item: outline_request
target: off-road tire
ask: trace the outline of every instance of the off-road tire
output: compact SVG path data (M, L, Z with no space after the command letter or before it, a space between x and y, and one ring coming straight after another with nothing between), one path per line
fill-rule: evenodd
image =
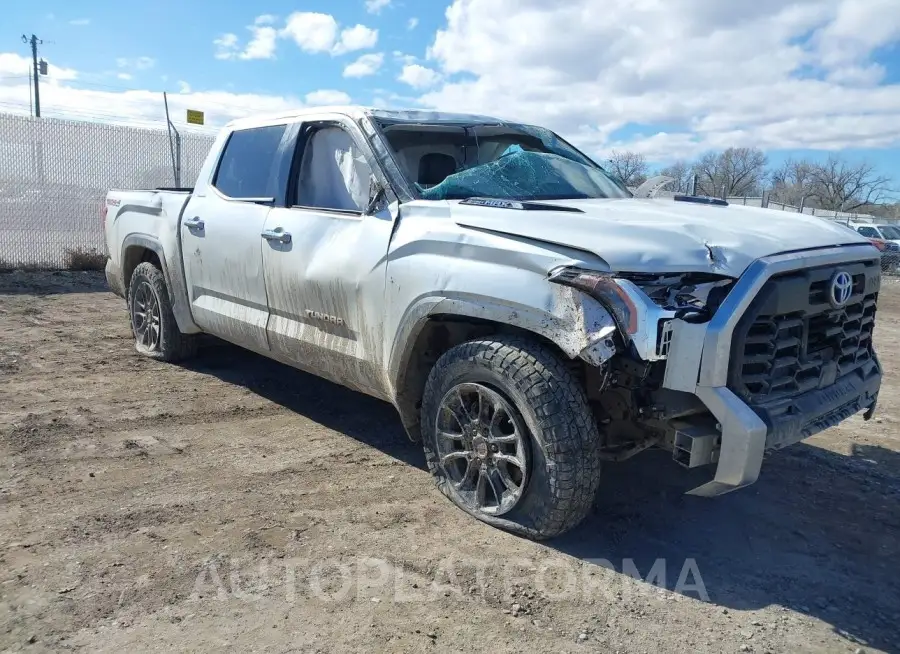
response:
M423 441L427 464L441 492L469 514L493 526L536 540L557 536L579 524L591 510L600 479L600 440L596 423L582 388L562 359L547 347L528 338L498 336L464 343L447 351L436 363L426 382L421 411ZM437 417L442 399L452 389L462 383L481 384L500 394L519 412L530 441L530 461L528 477L521 497L512 509L501 515L490 515L468 507L455 496L446 472L441 465L438 453Z
M127 302L132 332L135 336L135 348L142 355L165 362L177 362L191 357L196 353L197 343L196 336L181 333L177 326L164 276L161 270L150 262L141 262L134 270L130 280L127 298ZM159 324L160 330L158 342L150 349L139 342L135 326L135 317L134 304L137 290L144 284L148 285L159 307Z

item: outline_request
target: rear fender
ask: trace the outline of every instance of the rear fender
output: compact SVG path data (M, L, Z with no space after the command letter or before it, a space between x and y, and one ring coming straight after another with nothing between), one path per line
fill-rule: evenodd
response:
M180 262L172 262L168 260L162 244L156 237L146 234L130 234L123 241L121 258L123 283L127 294L128 283L131 271L125 270L126 254L130 248L138 248L154 252L160 261L175 319L180 331L187 334L201 332L192 319L188 294L181 271Z

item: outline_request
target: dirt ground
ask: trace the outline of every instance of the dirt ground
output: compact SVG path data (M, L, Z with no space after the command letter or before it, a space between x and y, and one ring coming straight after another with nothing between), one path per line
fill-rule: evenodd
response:
M876 419L864 424L861 417L770 457L756 486L712 501L682 494L707 472L685 473L662 452L651 452L618 466L607 466L593 516L572 534L540 545L483 526L453 507L432 486L420 448L407 441L392 407L213 340L187 366L160 364L138 356L133 350L123 301L108 293L100 275L88 273L0 274L0 650L356 652L386 651L709 652L900 652L900 371L893 365L900 338L900 283L885 282L876 336L887 374Z

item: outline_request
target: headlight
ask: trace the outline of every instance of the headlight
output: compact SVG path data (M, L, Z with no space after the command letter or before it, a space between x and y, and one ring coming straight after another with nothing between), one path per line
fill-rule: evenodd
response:
M632 282L660 307L674 312L675 317L692 322L704 322L711 319L733 284L735 280L729 277L707 273L684 273L664 274L622 273L622 278Z
M663 359L667 357L672 338L673 320L680 319L689 322L702 323L710 320L729 291L735 280L731 278L707 273L682 273L660 274L638 273L615 273L564 266L550 271L549 280L580 290L603 304L613 317L622 335L633 344L639 356L648 361Z
M633 300L627 294L623 288L618 285L614 274L606 272L595 271L563 266L550 272L549 281L572 287L582 291L604 304L612 314L620 330L625 334L634 335L638 330L638 311Z

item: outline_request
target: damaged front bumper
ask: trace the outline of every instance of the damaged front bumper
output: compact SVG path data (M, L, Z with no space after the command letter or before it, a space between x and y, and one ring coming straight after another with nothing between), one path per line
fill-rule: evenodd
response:
M671 336L663 386L672 390L691 393L700 399L716 419L714 432L695 437L687 430L676 433L675 454L691 465L716 462L714 479L689 492L694 495L716 496L754 483L758 478L766 451L780 448L802 440L861 411L870 417L874 409L881 380L881 369L874 354L864 374L822 382L820 377L818 386L788 398L786 412L775 421L768 411L756 410L729 387L729 374L735 331L741 319L769 280L786 273L873 261L878 265L878 253L869 246L846 246L766 257L753 263L737 282L712 319L705 323L691 323L675 319L670 324ZM690 452L693 443L701 454Z

